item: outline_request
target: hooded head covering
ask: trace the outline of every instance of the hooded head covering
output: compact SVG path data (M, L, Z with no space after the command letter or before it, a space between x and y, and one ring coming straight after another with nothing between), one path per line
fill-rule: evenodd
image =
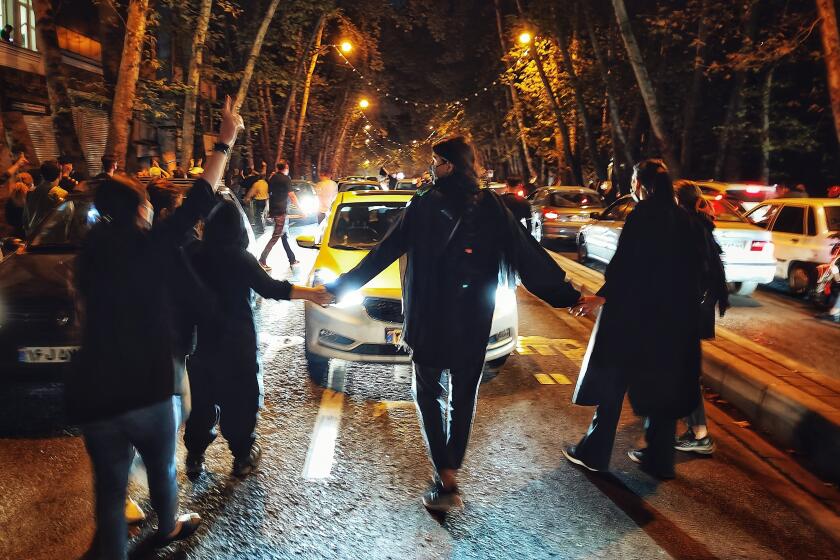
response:
M248 245L248 235L240 213L235 204L229 201L221 201L207 219L204 231L204 241L209 244L217 246L224 245L232 245L245 250Z

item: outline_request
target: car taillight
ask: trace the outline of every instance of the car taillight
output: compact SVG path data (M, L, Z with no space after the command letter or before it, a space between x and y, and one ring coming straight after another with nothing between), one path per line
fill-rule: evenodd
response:
M557 219L559 215L556 212L548 210L544 210L543 213L545 218L548 219L552 220Z
M758 194L762 191L760 187L748 187L745 189L748 194Z
M525 195L524 190L518 190L517 192L517 196L522 197L526 196Z
M759 252L765 250L765 249L769 244L770 246L770 242L764 241L752 241L751 246L751 251L754 251Z

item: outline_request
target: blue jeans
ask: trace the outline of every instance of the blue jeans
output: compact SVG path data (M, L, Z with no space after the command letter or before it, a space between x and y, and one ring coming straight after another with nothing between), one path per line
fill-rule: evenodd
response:
M127 528L124 511L129 470L136 448L146 466L152 505L157 514L160 534L169 534L175 527L178 504L178 493L175 456L177 425L176 419L179 414L179 405L175 398L143 408L130 411L116 417L82 426L85 444L93 466L95 479L97 532L95 543L94 558L121 560L127 558Z

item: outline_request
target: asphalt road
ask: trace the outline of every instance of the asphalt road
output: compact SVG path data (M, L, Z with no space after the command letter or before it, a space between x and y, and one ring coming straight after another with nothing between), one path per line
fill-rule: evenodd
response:
M565 462L560 447L577 440L588 425L593 410L569 404L591 323L551 309L520 289L520 348L501 372L481 387L476 423L461 482L467 509L443 518L429 515L419 502L431 476L410 395L410 371L407 367L335 363L327 380L310 380L303 355L303 308L300 303L260 301L258 315L265 374L265 409L258 428L265 455L259 473L241 482L230 477L231 457L221 437L208 451L208 474L194 484L179 473L182 509L199 511L206 522L194 540L142 558L214 559L335 558L614 558L821 559L835 557L840 541L839 493L799 472L795 463L770 449L712 404L709 411L719 448L714 458L680 457L677 480L660 484L640 471L623 454L641 441L641 423L626 407L619 432L610 475L590 475ZM31 430L55 414L54 393L3 388L0 449L0 559L72 559L81 557L93 536L91 471L81 439L55 431L33 437ZM148 497L140 475L131 483L130 492L149 512ZM287 275L281 250L272 255L276 278ZM300 250L300 259L309 264L314 255ZM293 275L302 281L307 272L304 268Z

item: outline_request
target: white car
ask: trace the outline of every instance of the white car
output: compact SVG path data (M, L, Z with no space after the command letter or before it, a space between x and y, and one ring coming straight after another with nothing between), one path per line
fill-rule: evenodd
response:
M400 261L396 261L359 290L326 307L305 302L306 353L312 372L332 358L364 362L409 363L409 353L400 345L404 320L402 308ZM338 194L330 213L318 236L299 236L296 241L300 247L320 249L308 281L311 286L328 283L354 268L382 238L403 211L412 196L412 192L386 191L382 192L342 192ZM486 363L493 368L500 367L515 348L518 335L518 314L515 290L500 286L496 296L496 306L486 353Z
M704 197L715 208L716 218L716 228L713 235L724 252L722 256L727 281L732 291L739 295L749 295L757 288L758 284L765 284L773 281L776 263L772 238L768 232L750 223L727 200L719 200L714 197ZM636 202L631 196L625 196L614 202L593 222L582 227L578 237L578 255L581 262L591 259L605 263L609 263L616 251L618 242L626 217L635 206Z
M776 249L777 264L775 274L778 279L787 279L791 292L800 295L807 293L814 288L817 279L816 266L830 262L833 248L840 243L840 199L814 198L768 199L747 214L747 218L753 223L771 232Z

